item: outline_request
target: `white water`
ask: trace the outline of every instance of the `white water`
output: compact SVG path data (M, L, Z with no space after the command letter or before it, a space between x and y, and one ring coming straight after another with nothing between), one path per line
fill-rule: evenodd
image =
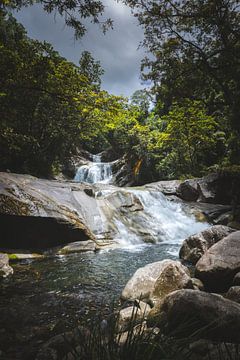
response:
M98 154L92 156L92 161L85 165L79 167L75 176L74 180L78 182L82 182L94 184L97 183L106 183L106 184L110 182L112 178L112 172L111 163L107 163L101 162L101 156L102 155Z
M161 192L145 190L133 190L128 189L128 191L133 193L141 202L143 206L143 211L137 211L132 214L117 216L117 213L114 217L114 223L117 229L117 234L115 238L119 245L125 247L132 248L133 246L145 244L148 237L149 242L160 243L164 243L169 245L169 253L173 255L177 254L180 245L184 239L193 234L201 231L207 228L209 224L205 222L198 222L193 215L186 213L180 203L169 201Z
M136 245L141 247L147 243L164 243L169 245L169 252L175 254L183 240L189 236L205 229L209 226L207 223L197 221L194 216L185 212L181 203L169 201L165 195L158 191L144 189L122 188L109 188L96 193L96 198L104 198L103 212L106 211L106 218L102 225L114 224L115 232L114 240L122 247L136 249ZM96 183L102 183L109 184L112 178L112 172L111 163L107 163L101 162L101 154L92 155L92 161L85 165L79 167L75 177L75 181L95 184ZM131 209L131 204L138 206L137 210ZM109 208L112 215L109 218ZM114 193L117 194L114 201ZM140 209L142 204L143 210ZM99 224L102 222L100 218ZM121 197L119 193L122 193Z

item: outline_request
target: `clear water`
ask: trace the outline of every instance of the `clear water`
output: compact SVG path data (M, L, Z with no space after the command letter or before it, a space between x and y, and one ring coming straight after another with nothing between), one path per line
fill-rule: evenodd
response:
M106 250L96 253L74 254L66 256L45 259L41 261L23 262L14 267L14 275L3 281L0 286L0 321L1 343L0 348L4 353L4 360L22 359L34 359L37 350L48 338L81 324L85 324L101 313L106 316L111 312L113 301L117 302L122 290L128 280L137 269L145 264L167 258L174 259L180 245L163 243L155 245L141 245L131 249L118 249ZM29 356L29 352L32 348L33 357Z
M14 266L14 275L0 282L0 358L3 350L5 360L17 359L22 360L34 359L37 351L45 341L56 334L61 333L80 324L86 324L101 312L106 316L111 312L111 305L118 300L122 290L129 279L138 268L152 262L162 260L167 258L176 259L183 239L190 235L206 228L209 224L197 222L194 217L187 215L180 204L168 201L165 196L158 192L144 189L124 189L142 204L144 211L121 211L117 205L113 206L107 196L113 196L114 189L107 189L97 194L97 198L104 198L104 206L112 206L112 222L115 226L116 232L115 240L119 242L120 247L95 253L75 254L64 256L57 256L38 261L23 261ZM100 182L109 182L111 178L111 165L107 163L101 163L101 159L97 154L90 164L80 167L74 180L93 183ZM143 241L146 236L145 230L156 244L147 244Z

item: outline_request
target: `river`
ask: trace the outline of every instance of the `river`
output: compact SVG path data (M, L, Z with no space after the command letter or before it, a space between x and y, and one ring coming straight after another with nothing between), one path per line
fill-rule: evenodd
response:
M168 200L160 193L152 192L148 190L128 189L135 196L139 199L144 208L144 216L139 217L138 213L130 218L124 215L120 218L114 218L117 231L116 238L120 246L116 248L103 250L93 253L72 254L65 256L53 256L37 261L26 260L14 265L14 275L6 279L1 283L0 301L0 338L2 344L0 348L5 354L5 359L31 359L37 348L52 335L65 331L77 325L89 322L97 315L102 312L104 317L109 313L113 302L117 302L124 286L133 273L140 267L152 262L168 258L173 259L178 258L178 253L182 240L190 235L206 228L209 224L197 222L195 218L186 213L180 204ZM75 177L76 181L111 183L112 175L110 163L102 163L100 157L95 157L92 162L79 169ZM155 244L142 242L142 228L147 226ZM109 190L95 195L100 197L109 196Z

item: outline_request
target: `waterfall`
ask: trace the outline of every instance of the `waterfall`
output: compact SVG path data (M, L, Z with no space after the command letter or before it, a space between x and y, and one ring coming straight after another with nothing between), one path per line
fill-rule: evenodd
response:
M165 243L175 247L175 251L184 239L193 234L201 231L207 228L209 224L205 222L200 222L196 220L194 216L186 212L182 204L178 202L169 201L161 192L144 189L129 189L121 190L121 194L125 196L129 201L130 196L133 204L137 202L139 206L137 210L123 212L128 205L123 203L123 207L115 207L113 210L112 222L115 226L116 232L114 239L118 242L120 246L127 247L147 243ZM104 199L109 199L109 204L114 203L112 199L114 192L111 196L107 191Z
M106 162L106 163L101 161L101 154L95 154L97 155L92 155L92 161L85 165L83 165L79 167L75 176L74 180L78 182L82 182L94 184L97 183L110 183L110 182L112 178L112 168L111 163Z

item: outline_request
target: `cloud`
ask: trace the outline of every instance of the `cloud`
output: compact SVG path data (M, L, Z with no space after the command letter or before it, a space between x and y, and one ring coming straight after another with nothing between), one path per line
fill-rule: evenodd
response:
M59 51L61 55L77 64L81 56L82 51L86 50L90 51L96 60L100 60L101 64L105 71L102 83L102 87L111 93L118 95L130 96L136 90L142 87L140 79L140 64L141 60L145 55L143 49L138 50L139 44L143 39L143 31L137 24L137 20L132 16L129 8L123 4L112 0L104 0L105 10L104 17L111 17L114 21L114 29L108 31L105 36L100 30L98 26L88 23L88 33L81 39L75 42L73 30L65 26L63 18L49 14L43 11L40 5L36 5L23 9L15 14L16 18L24 25L27 30L30 37L41 40L45 40L53 45L55 49Z

